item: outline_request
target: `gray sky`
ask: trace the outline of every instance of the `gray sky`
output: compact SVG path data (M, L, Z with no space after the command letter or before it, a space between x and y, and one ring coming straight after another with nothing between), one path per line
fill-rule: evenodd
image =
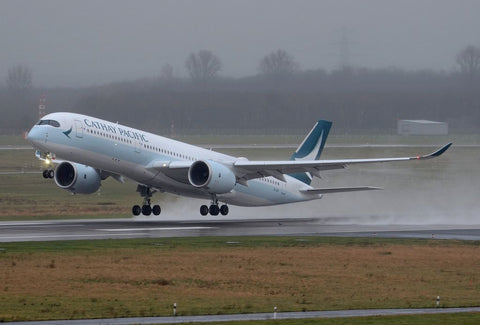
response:
M347 38L349 62L354 66L371 68L394 66L407 69L453 70L455 54L468 44L480 46L480 1L476 0L276 0L138 0L134 1L118 0L0 0L0 82L4 81L9 67L18 64L27 64L33 69L34 86L84 86L159 75L162 66L168 63L172 65L176 76L186 76L184 65L185 59L190 52L205 49L211 50L221 58L223 65L221 74L237 77L256 74L260 58L281 47L293 55L302 69L332 69L339 65L343 29Z

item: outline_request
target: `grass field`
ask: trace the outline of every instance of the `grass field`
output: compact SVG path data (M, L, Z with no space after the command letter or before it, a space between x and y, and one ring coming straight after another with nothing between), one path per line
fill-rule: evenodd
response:
M434 307L436 295L441 296L441 307L479 306L480 279L477 272L480 267L479 242L467 242L414 240L327 238L241 238L148 239L0 244L0 320L60 319L171 315L171 305L176 301L180 315L270 312L276 305L280 311L294 311L373 308L401 308Z

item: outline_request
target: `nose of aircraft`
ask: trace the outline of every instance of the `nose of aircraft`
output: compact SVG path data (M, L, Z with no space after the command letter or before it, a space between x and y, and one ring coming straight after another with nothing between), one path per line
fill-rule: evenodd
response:
M27 141L28 141L34 145L40 140L40 132L37 126L35 124L30 130L27 135Z

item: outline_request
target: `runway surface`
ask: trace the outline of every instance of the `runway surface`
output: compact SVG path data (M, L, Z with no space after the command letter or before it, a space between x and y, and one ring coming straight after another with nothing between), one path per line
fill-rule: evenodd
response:
M461 313L480 312L480 307L465 308L435 308L413 309L381 309L359 310L318 311L306 312L297 312L273 313L240 314L222 315L192 316L164 317L145 317L127 318L105 319L44 321L1 323L12 325L95 325L104 325L108 324L113 325L146 324L162 324L202 322L252 321L254 320L287 319L326 318L338 318L357 317L380 316L407 315L432 314Z
M69 220L6 222L0 222L0 242L43 241L66 240L101 239L126 238L155 238L178 237L214 236L328 236L361 237L414 238L425 238L471 240L480 240L480 225L461 226L457 225L378 225L340 224L331 220L342 220L340 219L305 218L263 219L240 219L232 220L221 218L217 220L184 220L180 221L168 220L107 219L93 220Z

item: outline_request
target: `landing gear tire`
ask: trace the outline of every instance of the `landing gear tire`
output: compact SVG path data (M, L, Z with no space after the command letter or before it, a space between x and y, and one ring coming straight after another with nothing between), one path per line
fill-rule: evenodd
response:
M156 216L160 215L161 211L161 209L159 205L154 205L152 209L152 213Z
M209 208L205 205L202 205L200 208L200 213L202 216L206 216L209 212Z
M142 211L139 205L134 205L132 208L132 214L135 216L141 215L140 214Z
M229 211L229 209L227 205L222 205L220 208L220 213L224 216L228 215Z
M46 170L44 170L42 174L45 179L52 178L54 177L54 170L50 169Z
M215 194L212 194L212 199L211 204L209 207L206 205L202 205L200 208L200 213L202 216L206 216L208 214L215 216L219 215L220 213L224 216L228 214L229 210L228 206L224 204L220 207L219 208L218 201Z
M142 214L147 216L151 215L152 211L152 209L150 205L143 205L142 208Z
M157 190L144 185L139 184L137 187L137 192L140 193L141 197L143 197L143 204L141 207L137 205L133 206L132 211L135 216L141 215L140 214L140 213L146 216L150 216L152 213L156 216L160 215L161 211L161 207L158 205L151 206L151 198L152 196Z
M220 210L218 206L219 205L211 205L209 209L210 214L213 216L217 216L219 214Z

